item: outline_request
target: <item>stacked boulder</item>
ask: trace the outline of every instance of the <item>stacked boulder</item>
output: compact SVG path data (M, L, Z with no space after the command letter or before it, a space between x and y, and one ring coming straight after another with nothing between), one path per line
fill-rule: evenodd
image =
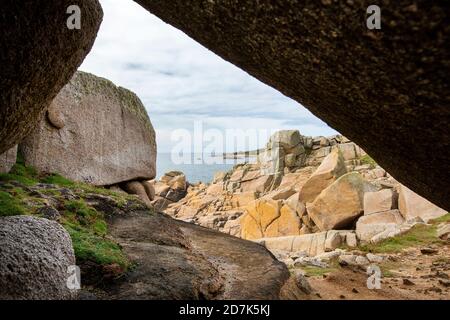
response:
M182 199L186 196L188 185L185 175L181 172L177 171L170 171L160 178L160 180L156 182L149 182L154 188L154 197L152 205L155 209L161 211L165 209L170 205Z
M438 218L448 213L446 211L438 207L401 184L397 184L394 188L389 188L374 192L366 193L364 199L364 215L358 221L356 225L356 231L358 238L362 241L376 243L388 238L396 236L410 230L414 225L428 222L433 219Z

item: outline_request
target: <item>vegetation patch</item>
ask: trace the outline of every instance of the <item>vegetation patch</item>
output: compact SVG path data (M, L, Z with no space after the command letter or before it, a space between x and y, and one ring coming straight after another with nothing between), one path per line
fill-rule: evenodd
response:
M322 268L314 266L304 266L306 267L301 267L301 268L305 273L306 276L311 276L309 277L316 276L322 276L327 274L338 270L338 268L332 267L326 268Z
M76 184L74 182L58 174L51 174L49 175L44 177L39 180L43 183L50 184L52 184L57 185L63 187L72 187Z
M391 238L385 240L375 244L365 244L360 246L360 250L367 252L380 253L388 253L399 252L405 249L410 247L427 245L434 244L443 244L443 241L436 237L436 232L437 226L433 224L434 225L417 225L407 232L401 235Z
M23 163L17 162L13 167L9 173L5 174L0 174L0 181L8 182L15 181L27 186L31 186L36 184L39 182L38 178L38 174L34 168L25 166Z
M376 167L377 165L376 161L368 155L366 154L360 158L361 163L364 165L369 165L372 169Z
M0 216L7 216L24 215L26 214L26 210L23 205L21 201L13 196L9 193L8 192L0 191Z
M98 211L87 203L82 197L89 193L98 194L111 197L119 208L124 207L132 200L136 203L136 198L126 194L82 183L74 182L58 174L39 175L35 169L24 164L19 157L17 162L8 174L0 174L0 181L4 181L0 186L0 216L35 215L38 209L48 204L48 200L44 199L42 195L58 203L57 208L61 215L58 220L71 236L78 265L91 262L100 266L117 265L122 272L126 271L131 265L121 248L113 239L108 236L108 227L103 213ZM75 200L68 200L63 195L61 187L69 189L79 198ZM37 183L54 184L55 188L40 188ZM33 194L35 189L38 195Z
M76 257L78 262L82 263L87 261L91 261L101 265L108 264L119 264L125 271L130 264L124 255L120 246L113 241L107 238L107 224L104 219L103 214L91 207L83 200L74 200L65 202L66 211L61 220L62 224L70 234L72 239Z

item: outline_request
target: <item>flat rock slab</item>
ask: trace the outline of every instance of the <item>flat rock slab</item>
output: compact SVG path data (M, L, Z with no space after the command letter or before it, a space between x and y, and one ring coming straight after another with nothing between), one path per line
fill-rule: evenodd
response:
M260 245L201 227L175 220L159 214L150 215L146 211L125 216L112 218L110 225L110 233L123 247L127 255L137 263L136 267L120 280L105 289L107 299L278 299L282 288L291 275L285 265L275 259L272 254Z

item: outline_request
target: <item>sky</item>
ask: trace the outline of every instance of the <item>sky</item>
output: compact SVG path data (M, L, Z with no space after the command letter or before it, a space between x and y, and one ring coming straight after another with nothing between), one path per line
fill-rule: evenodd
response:
M246 148L253 149L262 147L267 140L263 137L274 131L284 129L297 129L304 135L316 136L321 135L328 136L337 133L298 103L259 81L196 42L182 32L167 24L132 1L100 0L104 11L104 19L92 50L79 69L111 80L117 85L130 89L140 97L146 108L156 132L158 152L169 152L178 147L191 148L194 152L193 141L204 140L204 135L194 134L194 128L202 128L203 132L212 129L226 136L226 132L245 129L259 132L259 140L246 142ZM226 152L242 150L243 146L223 143ZM188 134L192 134L192 139L181 139Z

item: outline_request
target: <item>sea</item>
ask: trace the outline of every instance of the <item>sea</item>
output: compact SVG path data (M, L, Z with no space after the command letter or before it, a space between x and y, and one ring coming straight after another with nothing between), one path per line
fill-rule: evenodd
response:
M157 153L157 180L167 172L172 171L179 171L183 172L190 183L196 183L201 182L208 183L212 181L215 173L221 171L226 172L232 169L235 165L243 163L254 162L254 158L225 159L221 156L216 157L209 155L208 156L200 154L192 154L184 155L183 161L178 157L169 153Z

